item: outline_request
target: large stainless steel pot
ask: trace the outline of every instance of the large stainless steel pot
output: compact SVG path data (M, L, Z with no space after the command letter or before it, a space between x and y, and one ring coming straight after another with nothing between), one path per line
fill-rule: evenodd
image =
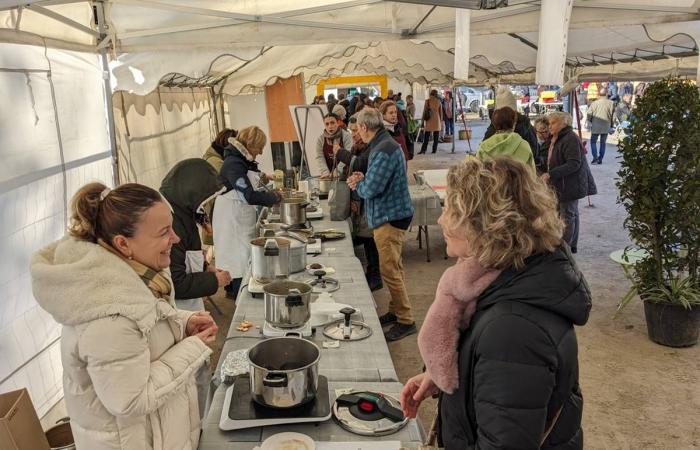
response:
M296 231L287 231L288 226L284 224L274 223L265 224L260 227L260 233L261 237L279 237L287 239L290 243L289 256L289 273L296 273L305 270L307 262L307 248L308 234Z
M290 241L289 264L289 269L290 273L297 273L306 270L307 260L307 239L306 235L290 231L283 235Z
M310 204L305 199L299 198L284 198L280 204L280 219L282 223L289 225L298 225L305 224L307 220L306 215L306 207Z
M319 180L319 192L322 194L328 194L332 188L333 179L328 179L322 178L320 179Z
M310 304L312 288L309 284L291 281L276 281L263 286L265 308L265 320L274 327L283 328L297 328L303 326L310 318Z
M318 384L318 365L320 358L320 349L313 343L305 339L294 337L281 337L263 340L251 348L248 353L250 364L250 386L253 400L261 405L274 408L290 408L298 406L313 400L317 394Z
M286 239L277 237L273 238L256 238L251 241L251 266L253 278L258 282L263 284L272 282L276 279L285 278L289 276L290 246L290 241Z

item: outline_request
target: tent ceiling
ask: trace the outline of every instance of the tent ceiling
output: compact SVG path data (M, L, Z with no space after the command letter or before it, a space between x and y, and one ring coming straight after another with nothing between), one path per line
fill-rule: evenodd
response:
M105 2L110 34L103 38L96 36L90 3L55 0L22 2L23 7L11 9L18 1L0 0L0 36L0 40L18 42L37 35L52 39L47 45L110 46L113 58L114 87L143 94L152 90L158 83L174 85L215 85L226 92L238 93L261 87L277 78L302 73L309 84L327 76L384 72L406 81L448 83L452 82L455 10L451 8L373 0L307 0L300 2L277 0L113 0ZM691 37L682 34L660 42L650 39L645 26L700 20L699 0L575 0L570 25L567 60L572 73L584 78L594 72L597 76L639 77L648 67L642 61L657 61L653 70L686 73L697 55L697 45ZM471 42L472 83L533 79L537 53L540 2L536 0L509 0L510 7L493 10L472 11Z

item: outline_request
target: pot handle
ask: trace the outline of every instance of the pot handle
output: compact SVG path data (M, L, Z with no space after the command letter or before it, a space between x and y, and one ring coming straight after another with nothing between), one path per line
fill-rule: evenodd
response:
M285 333L285 337L291 337L302 338L302 334L300 332L294 331L289 332Z
M279 247L276 240L272 238L268 239L267 239L264 245L264 256L279 256L280 252Z
M302 299L302 296L298 294L294 294L292 295L288 295L285 300L285 305L288 307L294 307L303 306L304 303Z
M287 387L288 381L287 374L283 372L277 372L269 371L263 379L263 385L267 387L273 387L271 388L280 387Z

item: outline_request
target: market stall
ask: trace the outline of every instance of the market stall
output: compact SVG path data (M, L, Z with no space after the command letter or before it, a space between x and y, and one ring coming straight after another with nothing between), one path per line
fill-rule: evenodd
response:
M342 239L323 242L317 256L307 255L307 264L319 264L328 274L328 286L312 296L310 321L296 328L277 329L269 326L268 296L256 286L254 276L242 286L237 301L237 306L211 386L212 399L204 422L200 450L216 449L226 443L236 443L236 448L249 449L276 433L291 431L307 434L317 441L317 449L349 448L340 444L358 441L384 441L381 449L415 448L424 441L424 432L417 421L369 418L361 419L338 407L337 397L351 390L384 394L397 399L401 387L378 318L375 303L366 281L361 263L354 255L349 224L344 221L331 221L324 219L310 221L314 231L331 230L345 234ZM250 400L240 400L249 381L245 376L226 377L235 365L234 359L237 355L245 353L262 341L291 333L298 333L318 346L320 353L318 367L319 381L319 399L325 394L331 396L318 401L337 410L318 413L318 407L302 409L298 412L273 414L270 410L257 406L248 411L238 411L235 406ZM341 315L336 313L344 307L351 307L350 318L358 333L357 340L337 340L328 336ZM318 277L305 270L289 275L289 280L308 284ZM314 305L322 303L320 297L328 294L325 301L334 302L333 314L317 314ZM323 303L324 310L328 311L328 303Z

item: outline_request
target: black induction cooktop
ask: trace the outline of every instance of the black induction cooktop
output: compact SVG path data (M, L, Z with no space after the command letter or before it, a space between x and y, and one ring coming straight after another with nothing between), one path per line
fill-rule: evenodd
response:
M328 417L331 411L330 396L327 377L319 376L317 394L314 400L298 407L285 409L280 409L265 407L252 400L250 388L250 381L248 376L242 376L235 379L228 415L231 420L252 420L275 419L310 418L321 418Z

